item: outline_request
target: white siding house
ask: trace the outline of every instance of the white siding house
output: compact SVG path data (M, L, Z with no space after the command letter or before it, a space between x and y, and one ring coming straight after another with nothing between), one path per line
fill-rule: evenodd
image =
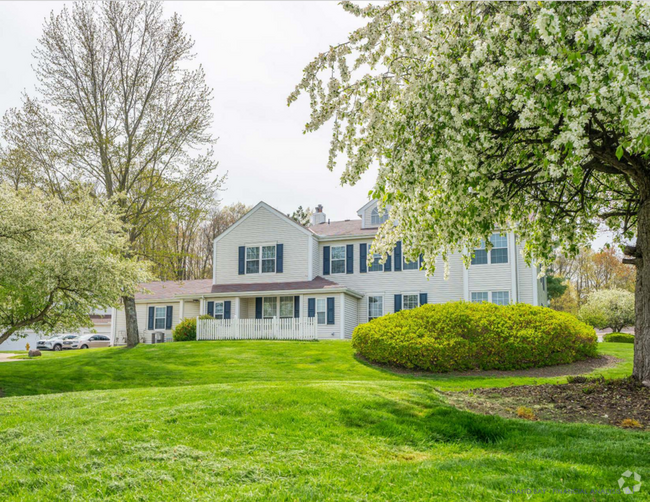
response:
M377 261L368 266L367 257L378 226L385 219L371 200L358 211L359 219L329 222L319 205L312 218L312 226L305 228L262 201L215 240L215 262L213 278L179 283L169 281L146 284L147 292L135 296L141 340L150 343L154 332L162 332L167 340L180 320L205 314L223 321L285 319L309 319L319 339L350 339L354 328L372 318L423 304L465 300L501 303L522 302L545 306L547 301L545 280L537 278L537 270L527 266L520 255L521 246L514 234L494 234L491 239L493 247L489 253L484 247L476 251L470 269L465 268L460 255L451 256L449 267L449 279L445 280L441 272L428 279L417 263L406 263L399 244L384 265ZM113 317L113 337L118 344L125 341L125 323L123 311L117 311Z

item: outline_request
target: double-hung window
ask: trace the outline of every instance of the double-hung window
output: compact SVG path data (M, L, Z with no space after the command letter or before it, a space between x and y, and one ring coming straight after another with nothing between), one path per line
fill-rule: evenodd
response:
M294 318L294 296L284 296L280 298L280 318Z
M508 250L507 235L493 234L490 239L493 247L490 252L491 256L491 264L508 263Z
M277 297L263 297L263 319L271 319L277 316Z
M471 261L471 265L497 264L504 263L508 263L508 242L507 235L503 235L495 233L491 235L490 240L492 247L488 255L488 252L484 241L481 241L480 247L474 250L474 255Z
M214 305L214 318L217 319L224 319L224 303L222 302L215 302Z
M333 246L331 249L331 273L336 274L345 273L346 263L346 246Z
M403 260L402 269L405 270L418 270L419 268L418 262L417 260L413 262L408 262L405 257Z
M246 274L271 273L275 273L276 269L276 245L266 245L264 246L256 246L246 247Z
M471 295L471 302L478 303L484 302L488 302L489 300L488 296L488 292L472 292Z
M492 303L498 305L508 305L509 303L509 291L495 291L493 292L492 293Z
M326 313L327 303L325 298L317 298L316 301L316 310L317 322L320 326L326 324L327 319L326 318Z
M154 322L154 329L165 329L166 325L166 307L164 306L162 307L155 307Z
M370 321L383 315L383 296L368 296L368 320Z
M404 294L402 298L402 310L408 310L416 308L419 306L419 298L418 294Z
M377 271L383 271L383 266L380 261L381 257L381 254L374 254L374 258L372 263L371 264L368 268L369 273L370 272Z

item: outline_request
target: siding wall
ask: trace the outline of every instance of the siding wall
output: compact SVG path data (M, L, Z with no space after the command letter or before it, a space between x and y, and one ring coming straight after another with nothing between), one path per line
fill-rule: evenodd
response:
M167 340L171 340L172 331L179 322L180 302L172 300L155 302L145 303L136 303L136 311L138 323L138 328L141 336L144 335L145 339L145 343L151 343L151 335L152 331L164 331ZM172 317L172 329L168 330L148 330L148 307L152 306L173 306ZM116 327L115 336L119 339L125 335L121 332L126 330L126 324L124 310L117 310L116 317ZM189 302L185 302L186 313Z
M345 305L344 312L345 310L344 329L344 336L346 339L350 339L355 328L359 323L359 318L358 309L360 301L358 299L346 294L344 297Z
M262 206L260 207L241 224L216 243L217 265L214 280L215 284L286 282L309 280L308 273L308 241L311 237L307 235L286 220ZM283 244L283 273L273 273L242 275L238 274L239 246L260 245L278 243Z
M308 317L308 299L311 298L316 298L314 299L333 297L335 300L335 323L332 325L318 325L318 336L322 339L340 339L340 326L341 318L340 316L341 312L340 293L332 293L330 294L324 294L302 295L301 300L301 316Z

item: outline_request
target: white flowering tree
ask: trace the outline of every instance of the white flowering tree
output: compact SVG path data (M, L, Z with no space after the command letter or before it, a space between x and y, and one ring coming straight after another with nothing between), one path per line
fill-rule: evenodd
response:
M341 180L352 185L374 164L380 169L373 195L390 209L390 220L379 231L374 250L389 253L397 240L402 240L407 258L414 259L422 252L426 269L433 273L437 256L445 260L454 252L462 252L467 263L471 251L497 228L516 232L525 244L525 259L542 264L552 259L554 248L571 255L592 238L603 221L622 241L636 237L636 245L626 247L627 262L637 266L635 377L650 381L650 264L643 266L650 252L650 5L646 3L479 3L395 2L362 8L345 1L343 8L368 22L350 35L348 40L318 55L308 66L289 103L307 93L313 110L305 131L313 131L331 123L333 131L328 167L332 169L339 154L348 160Z
M89 316L91 309L117 307L122 296L135 293L138 283L149 279L144 263L123 257L128 247L128 239L119 215L113 206L100 204L98 200L81 193L70 193L68 203L64 204L57 198L48 197L38 190L15 190L4 183L0 185L0 344L13 335L20 336L28 328L47 334L59 330L69 330L92 325Z

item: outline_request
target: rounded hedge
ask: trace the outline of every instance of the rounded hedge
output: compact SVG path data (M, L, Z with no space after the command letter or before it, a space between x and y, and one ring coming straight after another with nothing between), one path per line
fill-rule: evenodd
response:
M613 333L607 334L604 338L605 342L628 343L634 343L634 335L625 333L615 332L617 333Z
M195 341L197 336L197 327L196 318L186 318L181 320L174 329L172 334L174 342L187 341ZM208 315L203 315L199 317L202 319L206 318L208 319L212 319L214 318Z
M360 355L372 362L411 369L418 369L439 372L480 369L513 370L564 364L596 356L597 338L593 329L570 314L524 304L502 306L486 303L455 302L442 304L429 304L415 309L387 315L358 326L353 332L352 345Z

